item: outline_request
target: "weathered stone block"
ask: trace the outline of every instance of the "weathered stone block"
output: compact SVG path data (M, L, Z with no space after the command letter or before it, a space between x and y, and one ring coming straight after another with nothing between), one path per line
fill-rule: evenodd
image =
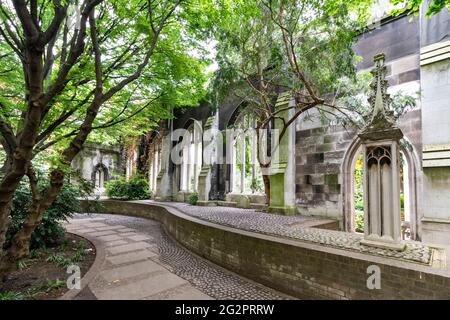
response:
M320 173L329 174L336 173L340 173L340 164L335 164L326 163L322 164L316 164L315 167L315 172Z
M239 208L250 208L250 200L248 196L242 195L237 198L236 205Z
M317 127L319 128L315 128L311 129L312 136L313 135L322 134L327 130L323 127Z
M321 204L324 199L325 199L325 195L322 193L314 193L313 195L313 199L311 200L315 201L313 203L317 205L317 204Z
M337 185L338 183L338 174L326 174L325 177L325 183L328 185Z
M418 80L420 77L420 69L414 69L416 70L412 70L399 74L398 77L398 82L399 84L412 81Z
M309 175L310 179L309 180L310 184L315 185L323 185L325 182L325 178L323 174L313 174Z
M310 164L306 165L301 165L297 166L298 173L309 174L314 173L316 172L315 167L315 165L311 165Z
M310 164L323 163L324 161L324 153L315 153L311 154L308 154L307 157L307 163Z
M329 194L330 193L339 194L341 191L341 185L339 184L332 184L328 185Z
M336 139L335 135L329 134L327 135L325 135L324 138L324 143L326 144L331 143L336 141Z
M337 193L327 193L326 196L326 200L333 202L335 202L339 201L339 194Z
M313 190L313 193L324 193L324 186L322 185L314 185L312 186Z
M296 140L299 140L303 138L307 138L307 137L311 136L311 130L309 129L305 129L307 130L301 130L296 132Z
M323 143L325 144L317 145L316 147L316 151L319 152L328 152L336 150L336 145L333 143Z

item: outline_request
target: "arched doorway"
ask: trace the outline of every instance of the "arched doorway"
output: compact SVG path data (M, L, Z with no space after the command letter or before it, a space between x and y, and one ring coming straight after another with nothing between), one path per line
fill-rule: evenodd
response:
M193 120L187 127L183 139L185 142L182 152L182 160L181 164L177 166L177 170L179 173L179 191L190 192L196 192L198 187L198 177L202 166L203 134L202 126L199 121Z
M230 145L227 150L230 168L229 181L229 192L233 194L244 194L263 195L264 190L261 169L257 157L257 139L256 130L259 119L257 111L248 106L239 106L232 116L227 127L232 133L226 138L231 138Z
M102 163L98 163L94 168L92 175L92 180L97 191L102 192L103 192L105 186L105 182L109 180L108 170L106 166Z
M155 132L149 144L148 149L148 169L149 189L154 195L157 191L158 185L158 176L160 172L161 168L162 150L162 138L159 133Z
M343 226L345 231L350 232L362 232L364 224L363 211L362 182L363 170L362 162L361 141L357 136L347 150L344 156L342 167L342 189L341 194L342 198L343 218ZM400 156L401 200L401 210L402 232L404 239L421 240L418 233L417 190L417 174L418 162L411 144L405 138L401 140Z

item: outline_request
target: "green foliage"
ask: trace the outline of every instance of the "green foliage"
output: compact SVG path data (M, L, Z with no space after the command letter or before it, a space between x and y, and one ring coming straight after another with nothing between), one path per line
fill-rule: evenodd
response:
M392 4L401 6L401 8L392 10L392 15L399 15L407 11L413 12L417 15L419 9L423 2L423 0L391 0ZM428 18L441 12L444 8L450 10L450 0L431 0L428 4L426 15Z
M23 270L27 268L28 266L27 261L24 259L17 261L17 269L19 270Z
M404 205L404 195L403 193L400 195L400 199L401 211L404 211L405 206Z
M64 235L64 230L61 225L67 218L71 217L73 213L81 211L79 198L88 196L92 191L92 185L85 181L76 186L66 182L63 186L60 193L54 203L45 212L43 216L42 221L36 228L32 235L31 242L31 248L38 248L46 246L53 246L60 242ZM5 246L8 247L13 236L22 226L25 220L28 215L28 211L32 203L32 195L29 185L25 181L20 184L15 193L13 200L13 204L11 214L12 222L8 230ZM49 186L48 179L43 176L40 178L39 189L43 192Z
M356 211L355 216L355 231L361 233L365 232L364 231L364 212L362 211Z
M255 177L255 178L252 179L250 187L253 192L261 192L263 189L262 182L261 184L261 179L259 179Z
M60 289L66 286L66 282L62 280L58 279L52 280L47 278L40 283L22 292L16 292L10 291L0 292L0 301L5 300L31 300L36 298L36 296L43 292L48 293L54 290Z
M58 279L54 280L47 279L46 283L42 286L45 291L48 292L59 289L65 286L67 284L63 281Z
M25 297L19 292L6 291L4 292L0 292L0 301L9 300L24 300Z
M216 58L220 68L216 73L212 86L214 93L213 97L222 98L231 90L247 101L258 104L257 94L251 85L238 86L239 83L247 83L250 77L263 73L267 80L268 89L264 89L265 93L269 93L271 99L275 99L279 88L287 91L300 92L305 84L296 76L288 59L287 48L283 34L283 30L292 35L295 42L293 49L298 66L319 95L335 92L338 81L343 76L354 78L356 57L352 49L357 30L364 25L368 10L373 1L342 0L308 1L299 0L247 1L239 1L227 2L230 6L224 6L221 18L216 25L218 42Z
M198 193L196 192L192 193L191 193L188 199L188 203L192 205L196 205L198 201L199 197L198 198Z
M122 177L110 181L106 183L106 192L107 196L113 199L132 200L149 199L149 191L148 180L143 176L137 175L132 177L128 180Z
M71 265L76 264L77 264L82 261L83 261L86 255L86 245L85 241L80 241L73 256L69 257L62 253L57 253L57 252L50 254L46 260L48 262L53 263L62 268L66 268Z
M119 143L122 137L146 133L162 119L171 118L173 109L180 107L195 107L206 94L205 86L209 77L206 68L211 62L205 43L211 27L209 17L213 15L216 4L212 0L186 1L131 1L104 1L96 7L96 25L102 57L103 89L104 94L135 73L144 60L147 52L154 41L154 49L147 65L139 76L117 91L102 104L93 125L93 129L87 141L111 145ZM64 88L48 105L49 110L41 121L38 133L51 130L50 134L37 141L34 152L38 154L47 149L46 158L52 157L54 163L59 163L62 150L67 147L85 118L87 109L92 104L95 79L94 51L90 37L90 27L88 22L86 33L85 49L64 80ZM24 68L18 55L5 39L0 35L0 118L9 124L15 133L24 125L23 115L27 108ZM67 36L69 43L75 31L72 19L65 19L51 49L54 55L46 57L49 69L44 80L44 88L51 88L55 83L61 68L65 65L63 58L70 45L64 44L63 36ZM24 41L21 23L13 7L1 2L0 19L16 26L12 31L18 39ZM37 1L40 20L37 24L45 30L54 18L54 3L50 1ZM67 16L75 16L76 7L83 3L71 0ZM157 39L151 27L151 21L156 27L160 22L163 27ZM174 12L165 22L159 20L176 6ZM69 24L67 32L63 32L66 20ZM54 122L58 119L66 119L60 122Z
M355 168L354 173L354 197L355 219L355 231L360 233L364 232L364 213L363 190L363 159L362 154L357 159Z
M354 172L354 192L355 210L362 211L364 210L363 197L363 162L362 155L360 155L357 160Z
M53 263L62 268L66 268L68 266L72 264L72 263L71 259L67 258L64 254L60 253L53 253L45 260L48 262Z

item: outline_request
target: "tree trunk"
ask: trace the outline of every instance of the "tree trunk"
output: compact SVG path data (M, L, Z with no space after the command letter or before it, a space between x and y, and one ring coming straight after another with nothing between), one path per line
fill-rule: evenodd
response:
M271 206L270 205L270 176L266 175L263 175L264 191L265 191L266 203L267 207Z
M4 233L7 228L13 196L21 180L25 174L32 156L32 151L35 144L38 129L40 124L42 111L41 100L43 93L43 81L42 77L43 71L43 48L37 48L30 44L26 51L28 81L28 92L27 96L28 106L27 111L24 116L24 128L18 133L19 142L16 148L13 152L13 159L11 167L6 173L0 184L0 249L2 249L4 242Z
M43 197L37 197L34 193L33 198L33 202L26 219L21 228L14 236L5 256L1 258L0 265L0 285L15 268L18 261L28 256L29 254L30 243L32 234L36 228L41 222L45 212L56 199L63 185L64 179L64 172L61 170L53 170L50 175L50 187ZM37 188L37 180L33 181L30 181L30 184L34 183Z

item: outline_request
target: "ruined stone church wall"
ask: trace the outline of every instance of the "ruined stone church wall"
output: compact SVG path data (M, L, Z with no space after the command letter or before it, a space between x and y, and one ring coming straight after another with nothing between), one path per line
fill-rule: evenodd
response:
M329 217L342 220L342 201L341 197L342 177L342 164L345 152L356 138L356 130L339 126L332 126L326 125L317 120L307 120L301 117L297 122L296 145L296 181L295 186L297 211L302 214L308 214ZM371 30L360 35L354 47L355 53L362 58L358 66L358 71L362 72L370 70L373 65L373 57L379 53L386 53L387 78L390 86L389 90L391 94L401 90L404 94L414 95L420 88L420 73L419 54L420 48L419 25L419 18L405 16L397 18L388 18L381 21ZM399 119L399 125L408 141L412 144L415 154L420 158L422 148L421 125L421 111L420 100L417 98L417 106L408 112Z
M309 214L336 218L340 218L341 167L344 154L349 145L356 136L356 132L350 129L346 129L341 126L334 126L330 127L319 127L297 131L296 136L296 203L298 212L302 214Z
M308 125L304 123L297 132L295 149L296 157L296 173L295 186L297 211L301 214L323 216L342 220L342 201L341 197L342 175L342 166L345 153L357 137L357 133L355 129L338 126ZM408 141L413 145L416 156L420 157L421 145L421 109L415 109L408 112L399 119L399 125Z
M81 176L83 178L90 181L94 181L94 171L97 166L101 165L107 169L109 178L119 174L120 168L120 153L119 148L114 147L96 146L88 144L84 146L82 150L75 158L72 163L72 169L78 172ZM75 182L76 180L75 176L74 178Z

